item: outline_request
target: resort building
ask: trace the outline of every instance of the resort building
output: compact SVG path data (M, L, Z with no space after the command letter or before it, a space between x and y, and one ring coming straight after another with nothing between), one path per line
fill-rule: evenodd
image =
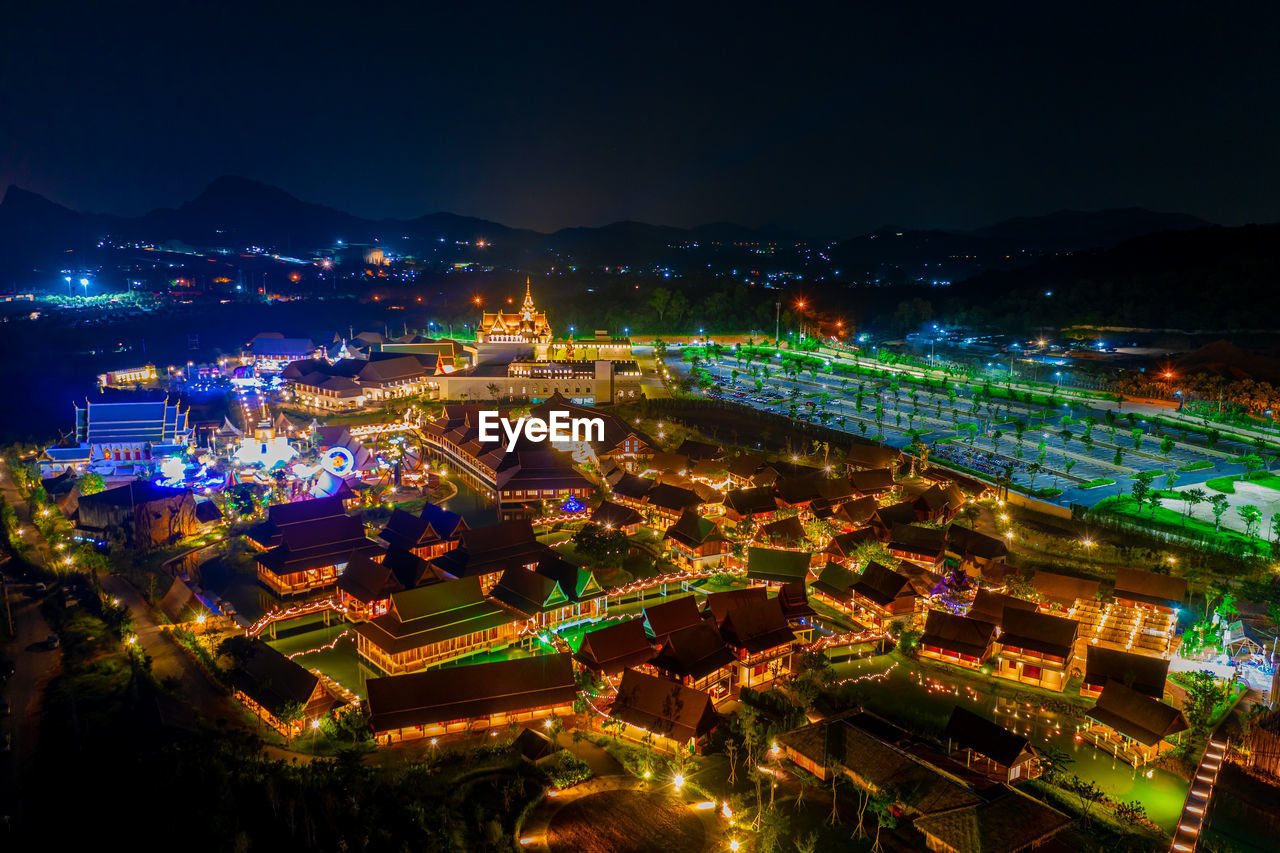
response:
M299 360L324 357L324 350L310 339L302 338L287 338L278 333L260 333L253 338L241 354L241 364L251 366L257 371L263 373L273 373L281 371L288 364Z
M1073 617L1082 622L1082 633L1091 644L1166 658L1170 656L1176 636L1177 617L1186 594L1186 579L1120 567L1116 575L1114 600L1103 605L1094 612L1081 610Z
M756 533L756 540L762 544L782 548L798 549L809 545L803 524L798 516L792 515L760 526Z
M929 814L917 819L912 826L923 836L925 848L936 853L971 853L976 850L1018 853L1056 842L1053 837L1073 822L1069 816L1013 787L1002 785L983 793L986 798L982 803Z
M379 544L366 537L363 522L359 516L340 515L326 518L319 518L283 526L279 528L280 543L256 556L258 581L279 596L291 596L332 586L352 558L359 554L365 554L374 559L380 558L383 552Z
M602 614L604 600L602 590L590 570L572 565L553 553L543 558L533 572L521 567L507 568L489 593L494 599L525 615L540 628L552 628L560 625L594 618Z
M533 571L545 558L555 553L538 541L529 522L517 520L463 531L458 535L458 546L431 560L432 567L447 576L457 578L478 577L482 590L486 593L494 587L504 572L513 567Z
M554 716L570 716L577 693L571 658L568 654L549 654L368 680L366 684L370 725L378 744L391 744L419 738L498 727Z
M606 530L617 531L629 536L635 534L639 529L644 519L638 511L630 507L604 500L593 512L590 518L590 522Z
M235 654L236 662L229 675L233 696L240 701L259 719L288 738L299 735L314 721L318 721L343 703L330 694L318 676L299 665L260 639L238 638L244 640Z
M803 551L770 549L752 546L747 549L747 577L753 582L763 584L767 587L794 582L805 583L808 578L810 562L810 554Z
M108 476L128 477L142 474L150 462L186 453L193 441L194 431L188 421L188 410L166 400L152 402L102 403L85 402L84 407L76 406L74 444L65 447L53 446L46 449L39 459L41 477L48 478L69 469L78 473L93 472Z
M1081 696L1099 697L1108 683L1114 681L1153 699L1161 700L1164 695L1169 666L1168 659L1126 652L1089 644L1086 648L1086 659L1084 675L1080 690Z
M622 735L634 741L651 743L659 751L672 753L682 750L703 751L707 745L709 736L720 721L709 695L678 682L660 678L632 669L625 669L616 696L607 712L611 718L623 724Z
M396 548L389 548L380 562L362 552L351 559L337 581L339 600L345 611L346 618L355 623L386 614L390 606L390 597L395 593L436 582L442 579L425 560L409 552Z
M678 566L694 572L703 571L720 565L728 550L728 545L716 521L702 517L696 510L686 509L675 523L668 527L663 538L667 552Z
M731 490L724 497L724 518L729 525L736 525L746 523L767 523L773 519L778 509L773 486L764 486Z
M714 703L726 700L733 694L733 672L737 656L711 624L703 621L670 634L650 662L653 669L687 686L710 695Z
M1038 777L1040 773L1039 757L1027 738L1016 734L960 706L955 706L941 736L948 744L948 753L953 760L996 781L1010 783Z
M392 594L388 611L383 615L355 626L358 654L384 672L392 675L433 667L458 658L506 647L516 640L519 626L528 617L484 596L477 576L428 585Z
M720 625L721 636L736 654L734 684L735 691L748 687L758 690L792 672L792 651L796 638L787 621L777 598L762 600L744 601L731 608Z
M920 656L976 670L992 655L995 625L938 610L930 610L927 616L919 652Z
M853 616L852 587L857 578L854 572L837 562L830 561L819 571L816 581L808 588L821 602L848 616Z
M531 296L531 283L527 279L525 296L519 312L483 312L476 336L478 344L494 343L523 345L541 348L545 355L545 348L551 341L552 331L545 313L537 309Z
M850 473L849 480L853 490L858 495L864 497L879 497L888 493L896 487L892 469L886 467L862 470L856 470Z
M97 542L105 542L117 537L128 546L138 550L146 550L172 544L197 532L196 503L190 489L162 486L147 480L133 480L125 485L78 497L72 519L78 537Z
M1086 713L1090 721L1079 730L1084 739L1136 767L1146 765L1175 747L1168 739L1188 729L1187 722L1179 711L1117 681L1108 681L1094 707Z
M1030 610L1005 608L997 643L998 665L994 674L1014 681L1061 692L1076 665L1075 648L1077 638L1078 624L1070 619Z
M942 564L946 549L946 531L941 528L926 527L915 524L894 523L887 547L891 554L902 559L910 560L924 566L937 568Z
M853 567L857 559L858 550L859 546L878 541L875 530L869 526L850 530L832 537L827 543L825 553L829 559L846 566Z
M459 545L462 535L468 528L464 520L457 514L444 510L433 504L427 503L418 517L397 507L378 537L389 546L405 550L425 559L439 556Z
M922 607L922 600L916 593L908 577L875 561L870 561L848 589L849 598L842 609L858 622L870 628L882 629L895 619L911 623Z
M676 632L699 624L702 620L694 594L689 594L645 608L643 612L646 626L656 646L661 647L670 635Z
M586 633L574 658L589 670L606 677L615 676L628 667L639 667L649 662L656 652L645 630L645 622L642 616L631 619L609 624Z

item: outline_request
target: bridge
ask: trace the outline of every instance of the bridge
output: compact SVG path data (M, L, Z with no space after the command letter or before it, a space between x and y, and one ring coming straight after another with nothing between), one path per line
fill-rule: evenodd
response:
M328 598L298 603L288 607L275 609L267 613L256 622L245 629L245 635L251 638L256 637L264 631L279 622L286 621L320 612L331 611L344 616L348 609L335 598Z
M1200 764L1197 768L1172 840L1171 853L1192 853L1198 845L1215 784L1226 753L1227 743L1220 726L1210 737Z

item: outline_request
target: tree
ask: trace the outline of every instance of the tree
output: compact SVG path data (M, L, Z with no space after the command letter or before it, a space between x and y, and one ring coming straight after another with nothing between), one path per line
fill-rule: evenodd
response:
M599 563L612 560L619 561L626 556L628 545L625 533L621 531L608 530L592 523L586 523L573 537L573 542L579 553Z
M1142 429L1138 427L1134 427L1131 432L1133 447L1136 451L1141 448L1143 433Z
M897 797L891 785L872 796L871 807L877 822L872 848L873 853L879 853L882 849L880 842L880 834L882 829L894 829L897 825L897 816L894 810L897 802Z
M1117 447L1114 454L1113 459L1113 464L1117 467L1122 466L1123 462L1123 455L1121 449Z
M1167 459L1174 448L1175 444L1174 439L1171 437L1166 435L1161 439L1160 446L1160 452Z
M1073 775L1066 785L1067 789L1079 799L1080 805L1081 818L1087 826L1090 822L1090 813L1104 797L1104 793L1093 780L1085 781L1077 775Z
M1250 504L1246 504L1237 508L1238 513L1245 524L1245 531L1247 536L1253 536L1257 533L1261 520L1261 512L1257 506Z
M1223 494L1216 494L1209 499L1215 521L1215 531L1220 530L1221 518L1229 506L1229 499Z
M1208 494L1204 489L1196 487L1182 492L1182 499L1187 506L1186 515L1190 515L1195 506L1208 500Z
M1183 710L1184 715L1194 735L1198 737L1207 735L1213 716L1215 707L1227 697L1227 691L1225 685L1221 683L1211 671L1187 672L1184 685L1186 693Z
M1132 484L1131 493L1139 508L1147 501L1151 493L1151 486L1156 474L1154 471L1143 471L1134 475L1132 479Z
M100 474L91 472L81 477L78 483L79 491L82 496L94 495L105 490L106 486L103 478Z

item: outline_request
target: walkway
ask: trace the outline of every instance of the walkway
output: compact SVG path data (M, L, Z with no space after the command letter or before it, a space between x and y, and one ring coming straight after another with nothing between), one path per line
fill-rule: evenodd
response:
M1182 814L1171 844L1171 853L1192 853L1198 845L1207 810L1211 801L1214 787L1222 764L1225 758L1226 742L1219 727L1211 736L1187 796Z

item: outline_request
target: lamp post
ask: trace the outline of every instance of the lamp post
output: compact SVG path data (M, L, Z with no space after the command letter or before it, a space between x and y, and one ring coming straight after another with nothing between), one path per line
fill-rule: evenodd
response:
M87 291L89 283L89 278L80 278L80 284L84 287L85 291L85 296L87 299Z
M69 276L64 276L65 281L68 285L68 293L69 297L73 295L71 283L73 279Z
M780 299L776 302L775 321L775 346L778 346L780 342L780 311L781 301Z

